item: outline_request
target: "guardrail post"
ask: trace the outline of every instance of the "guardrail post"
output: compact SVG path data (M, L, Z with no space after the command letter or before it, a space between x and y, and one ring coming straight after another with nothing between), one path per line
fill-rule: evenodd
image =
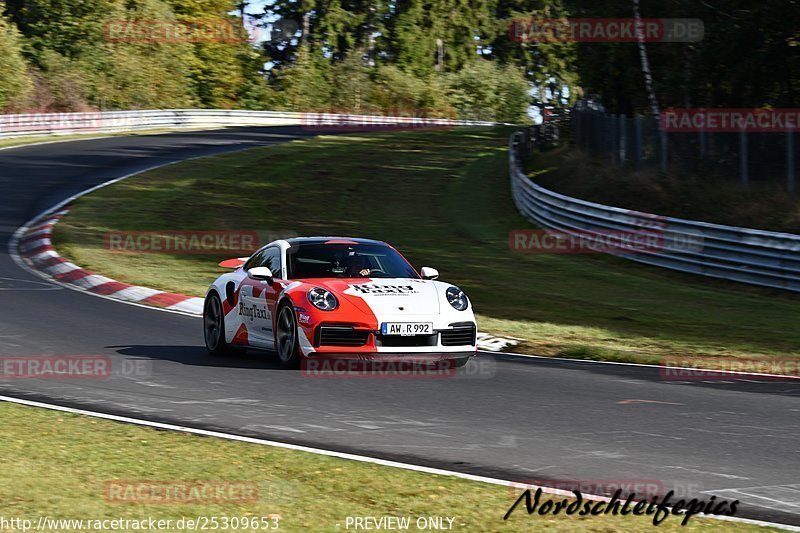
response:
M698 132L698 137L699 153L696 161L693 162L693 168L695 172L699 171L703 166L703 162L706 158L707 146L707 140L706 133L703 129Z
M595 136L592 149L593 154L598 155L602 152L604 144L603 145L604 140L603 135L605 132L605 121L603 115L598 112L593 112L593 117Z
M587 112L582 112L581 115L582 128L583 132L582 137L582 147L588 150L590 145L593 132L591 116Z
M748 143L747 134L744 130L739 132L740 142L740 182L742 186L747 187L749 182L748 167Z
M661 127L657 125L659 130L660 148L660 165L661 171L666 172L668 165L668 140L667 133L659 128Z
M611 114L608 118L610 131L609 133L608 142L610 146L608 151L610 156L611 163L616 165L618 152L617 119L616 115Z
M794 136L794 132L789 130L786 134L786 150L787 166L787 188L790 193L794 194L796 191L796 182L795 159Z
M699 148L699 153L701 158L705 157L706 151L706 134L704 130L700 130L698 134Z
M641 166L643 153L642 146L643 141L642 134L642 120L640 116L634 117L635 137L635 150L634 148L635 156L636 166L639 167Z

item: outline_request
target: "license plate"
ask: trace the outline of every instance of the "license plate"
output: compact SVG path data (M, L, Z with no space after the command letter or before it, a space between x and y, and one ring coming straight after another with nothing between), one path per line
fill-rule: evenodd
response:
M381 332L384 335L397 335L404 336L425 335L429 335L433 333L432 323L382 323Z

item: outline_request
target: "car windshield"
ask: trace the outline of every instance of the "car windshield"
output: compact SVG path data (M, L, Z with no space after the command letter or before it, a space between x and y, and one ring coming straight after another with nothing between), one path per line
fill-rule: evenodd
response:
M288 275L290 279L327 278L409 278L419 279L419 275L398 252L388 246L379 244L329 244L320 243L294 245L287 251Z

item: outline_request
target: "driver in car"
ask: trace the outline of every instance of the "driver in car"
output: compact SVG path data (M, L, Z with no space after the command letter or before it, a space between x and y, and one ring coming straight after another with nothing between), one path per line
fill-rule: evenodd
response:
M369 267L369 263L367 258L363 256L354 254L350 256L350 264L348 273L349 277L365 277L369 275L371 271Z

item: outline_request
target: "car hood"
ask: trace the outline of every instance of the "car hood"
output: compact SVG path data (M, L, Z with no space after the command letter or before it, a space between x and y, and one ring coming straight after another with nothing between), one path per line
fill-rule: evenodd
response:
M401 278L367 278L349 279L327 278L329 279L305 280L308 285L323 287L331 292L339 298L345 298L353 304L359 307L367 306L375 315L395 315L399 314L416 315L424 315L439 314L441 298L437 289L436 282L428 280Z

